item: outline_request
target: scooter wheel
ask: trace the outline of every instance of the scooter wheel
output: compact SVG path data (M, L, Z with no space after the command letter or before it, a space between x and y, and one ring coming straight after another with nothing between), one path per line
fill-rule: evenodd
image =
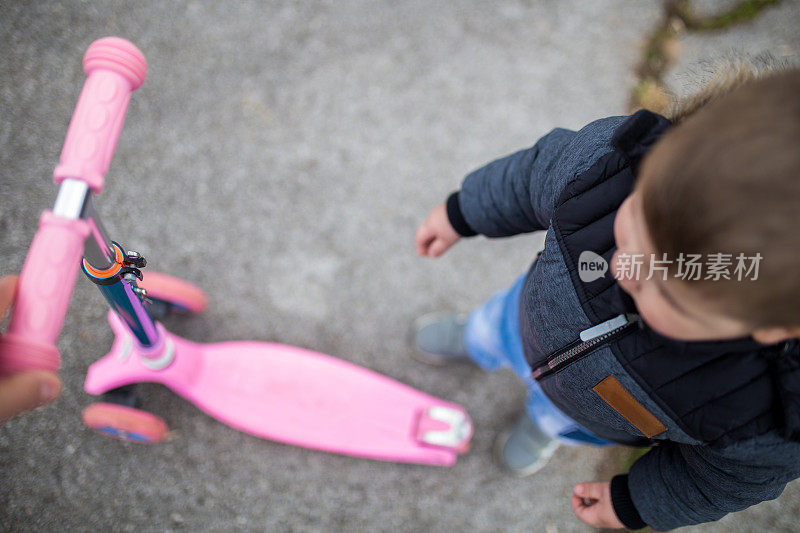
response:
M162 273L150 271L145 271L143 280L137 284L147 290L147 298L152 301L151 310L155 315L166 315L172 312L191 314L201 313L206 307L207 301L204 291L195 285L181 279Z
M100 402L91 404L84 409L82 418L85 425L96 432L110 437L129 442L152 444L163 442L167 436L168 428L165 422L159 417L150 413L135 408L109 403Z

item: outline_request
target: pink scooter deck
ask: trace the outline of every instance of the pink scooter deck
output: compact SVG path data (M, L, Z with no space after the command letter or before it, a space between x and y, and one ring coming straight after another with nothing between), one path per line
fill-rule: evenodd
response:
M139 382L155 382L163 384L193 403L206 413L239 430L261 437L294 445L331 452L380 460L449 466L455 463L458 454L467 451L472 433L472 423L462 407L439 399L366 369L324 354L281 344L254 342L230 342L214 344L193 343L163 330L163 346L149 354L144 352L116 316L109 312L109 321L117 337L111 352L89 367L84 390L95 395L123 385Z

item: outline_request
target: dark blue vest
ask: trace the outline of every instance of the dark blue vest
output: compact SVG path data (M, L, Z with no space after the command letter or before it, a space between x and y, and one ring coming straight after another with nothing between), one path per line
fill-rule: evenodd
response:
M680 342L664 337L644 325L612 342L611 349L624 368L662 409L689 435L713 446L722 446L779 428L789 437L800 441L800 347L796 341L765 347L749 337L730 341ZM613 221L619 206L632 190L640 161L653 144L672 125L667 119L647 111L639 111L618 129L611 144L616 147L568 185L560 197L552 224L580 302L590 320L597 324L621 313L636 313L634 303L621 289L609 271L600 279L587 284L578 277L577 260L582 251L591 250L609 261L616 248L613 232Z

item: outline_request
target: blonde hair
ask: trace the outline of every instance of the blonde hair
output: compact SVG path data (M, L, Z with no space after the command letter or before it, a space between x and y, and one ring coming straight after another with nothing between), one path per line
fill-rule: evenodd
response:
M753 327L800 327L800 70L771 71L759 77L759 72L742 65L723 78L713 78L702 92L683 101L673 115L678 124L663 136L643 161L637 188L641 191L645 221L657 251L675 259L681 254L725 254L763 257L758 278L754 280L705 280L687 281L727 314L744 321Z

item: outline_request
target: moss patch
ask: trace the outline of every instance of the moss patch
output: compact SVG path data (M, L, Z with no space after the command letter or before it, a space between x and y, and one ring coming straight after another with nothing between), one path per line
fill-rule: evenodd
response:
M646 38L641 58L635 69L637 81L632 89L628 107L630 112L643 108L659 113L665 113L669 104L668 91L664 88L663 75L674 60L679 50L678 37L684 32L700 32L717 31L753 21L765 8L779 4L781 0L743 0L724 12L705 17L696 17L690 0L667 0L664 5L664 14L658 27Z
M692 10L690 1L682 0L675 4L676 16L680 16L689 31L707 31L722 30L737 25L749 22L756 18L764 8L779 4L781 0L745 0L740 2L727 11L719 14L702 18L696 17Z

